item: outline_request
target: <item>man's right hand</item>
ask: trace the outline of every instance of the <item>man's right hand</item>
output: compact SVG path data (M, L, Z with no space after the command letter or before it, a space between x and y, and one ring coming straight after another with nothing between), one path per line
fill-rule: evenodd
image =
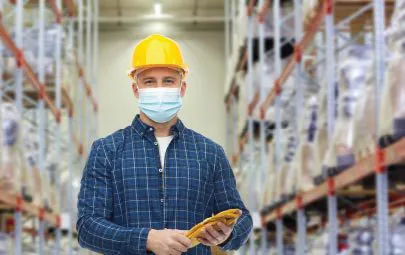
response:
M186 231L166 229L162 230L157 230L151 229L148 236L147 243L147 250L153 252L157 255L179 255L186 251L190 248L192 244L190 239L185 236Z

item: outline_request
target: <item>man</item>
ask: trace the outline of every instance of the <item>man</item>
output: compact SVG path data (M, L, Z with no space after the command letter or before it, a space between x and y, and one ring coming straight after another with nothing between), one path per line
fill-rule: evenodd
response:
M173 40L160 35L152 35L141 41L135 48L132 60L132 69L129 74L133 82L132 89L139 103L140 115L136 116L131 125L93 143L89 157L84 170L79 196L77 229L79 242L82 246L99 253L110 254L145 254L150 253L160 255L195 254L211 254L209 246L219 246L225 250L237 249L244 244L252 228L252 219L240 198L232 170L221 147L207 138L185 127L177 116L182 104L182 98L185 94L187 69L178 46ZM215 227L208 227L203 231L200 239L201 245L191 248L191 242L185 235L187 230L212 215L230 208L237 208L242 211L242 215L234 226L219 224Z

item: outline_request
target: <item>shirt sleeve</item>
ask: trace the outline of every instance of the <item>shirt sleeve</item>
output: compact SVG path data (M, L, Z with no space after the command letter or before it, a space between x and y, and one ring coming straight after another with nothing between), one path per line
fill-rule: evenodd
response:
M251 215L245 206L236 187L236 183L234 175L228 160L222 147L218 146L214 167L214 214L229 209L239 209L243 212L235 225L230 238L219 247L224 250L237 250L243 245L244 245L251 232L253 224Z
M81 246L96 252L106 254L127 254L131 255L140 254L146 254L146 246L149 229L145 228L129 228L118 225L111 222L112 215L113 201L111 166L101 140L96 140L92 146L91 151L84 169L78 200L78 218L77 222L78 240Z

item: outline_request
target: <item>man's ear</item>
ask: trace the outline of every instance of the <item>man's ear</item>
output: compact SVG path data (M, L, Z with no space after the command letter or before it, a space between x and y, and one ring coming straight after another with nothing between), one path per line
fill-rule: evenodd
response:
M184 97L185 94L187 89L187 83L186 81L182 81L182 84L180 92L181 97Z
M139 93L138 88L135 83L132 83L132 89L135 96L135 97L139 99Z

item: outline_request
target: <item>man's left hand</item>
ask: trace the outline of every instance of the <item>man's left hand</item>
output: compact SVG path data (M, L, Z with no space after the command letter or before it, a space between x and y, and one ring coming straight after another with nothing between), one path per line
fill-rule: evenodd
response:
M199 242L207 246L217 246L225 242L230 236L232 232L233 226L228 226L225 224L221 222L220 222L216 224L216 226L218 230L213 226L209 226L204 229L201 233L201 236L198 238Z

